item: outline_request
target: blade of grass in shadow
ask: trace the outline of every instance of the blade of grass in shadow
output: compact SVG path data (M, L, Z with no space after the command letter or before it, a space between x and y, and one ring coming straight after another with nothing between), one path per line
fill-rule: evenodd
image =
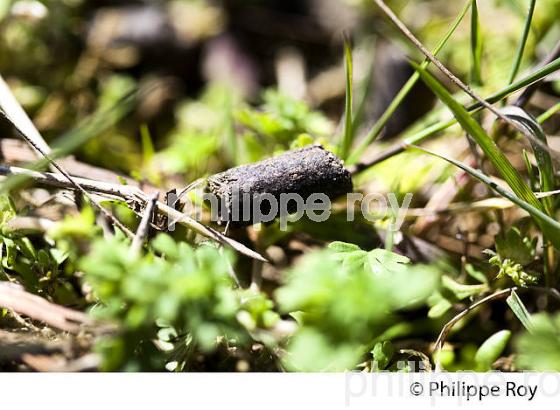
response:
M537 164L540 180L540 191L543 192L553 191L555 189L554 178L554 169L552 159L549 152L540 145L530 140ZM547 138L538 120L521 108L516 106L508 106L501 110L503 114L523 127L533 135L535 139L539 140L546 146L548 146ZM553 202L552 198L543 198L542 201L548 214L552 216L553 208Z
M537 183L535 178L534 175L533 167L529 159L527 150L523 148L522 152L523 158L527 171L529 179L529 183L531 188L533 191L537 191Z
M481 73L482 44L482 38L480 26L478 9L477 4L477 0L472 0L471 11L471 52L472 56L471 77L471 81L475 84L482 84Z
M380 134L393 114L415 85L419 78L418 73L414 73L403 86L384 112L368 132L359 145L352 153L349 157L347 162L350 164L354 163L358 160L365 150ZM455 31L463 19L471 4L472 0L468 0L463 7L461 11L454 21L450 28L434 49L433 54L437 55L441 50ZM422 62L422 67L426 67L431 63L427 58Z
M524 28L516 52L512 69L508 83L509 84L513 83L518 72L524 52L530 30L533 15L536 3L536 0L530 0L530 2L527 14L524 25Z
M481 172L461 162L424 148L413 145L409 145L412 147L426 153L444 160L454 165L479 180L500 195L514 203L527 212L532 216L543 231L551 241L556 249L560 249L560 223L548 215L540 208L539 203L535 206L521 199L515 194L500 186L488 176ZM537 197L531 193L535 198Z
M373 91L373 81L376 58L376 40L374 36L368 47L368 55L371 54L371 58L368 64L367 74L354 91L354 97L356 108L354 109L352 126L354 130L358 129L363 122L366 108Z
M345 67L346 88L345 97L344 130L339 150L339 155L342 159L346 159L348 153L353 141L353 118L352 114L353 108L353 61L351 45L349 39L345 36L344 45Z

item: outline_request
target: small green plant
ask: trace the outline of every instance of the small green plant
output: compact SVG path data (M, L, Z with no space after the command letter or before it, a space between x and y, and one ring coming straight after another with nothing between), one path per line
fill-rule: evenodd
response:
M263 98L264 102L259 109L254 109L248 108L238 111L236 116L238 121L250 130L267 139L281 143L286 146L301 134L307 133L320 137L326 137L332 130L332 125L322 114L313 111L303 102L286 96L274 90L269 90L264 93Z
M374 339L379 336L397 320L398 312L418 307L424 304L427 298L436 288L439 281L439 274L437 268L420 265L411 265L408 258L382 249L375 249L369 252L347 243L335 242L326 250L308 255L290 272L287 284L276 292L281 312L291 312L297 319L300 327L288 345L288 354L283 361L289 369L311 371L338 371L352 368L358 364Z
M533 262L536 254L536 240L531 240L527 237L523 237L517 228L513 228L507 231L505 235L496 237L496 247L497 253L490 250L485 250L486 254L490 255L489 263L499 269L496 279L509 278L518 286L523 287L537 284L539 281L538 273L527 271L526 266Z
M0 290L18 288L32 300L87 313L98 320L69 330L26 312L0 305L1 330L50 343L71 340L72 348L64 351L70 369L100 357L100 370L209 371L416 371L408 362L452 370L560 370L560 321L557 311L560 270L560 236L557 155L547 136L558 134L559 93L557 30L559 0L483 2L479 0L414 2L351 1L337 6L353 8L356 25L347 28L352 42L329 30L331 7L302 17L313 30L284 26L281 18L268 28L266 38L237 19L249 2L212 2L195 13L199 24L170 21L169 30L178 31L159 61L151 61L150 44L105 44L93 21L102 14L95 2L46 0L32 3L45 13L22 14L23 1L0 1L0 71L9 89L0 90L2 115L0 217ZM159 203L148 233L141 229L131 250L143 208L143 194L118 197L92 185L106 183L136 185L144 194L182 192L198 203L198 190L209 175L316 143L337 154L352 176L353 190L362 194L395 193L400 202L410 192L414 196L399 232L391 232L388 219L373 224L363 216L350 220L343 200L333 201L331 217L322 223L302 219L281 231L279 221L244 228L211 224L205 208L199 231L182 224L176 231L152 235L165 217ZM86 190L127 229L121 229L44 158L30 164L36 152L21 145L18 116L11 114L9 88L49 145L50 156L72 175L90 178ZM265 256L269 263L249 259L211 241L215 233ZM0 351L0 370L34 369L25 353L8 360ZM174 19L185 2L157 2L164 19ZM385 43L395 43L413 63L409 65ZM385 130L394 121L406 128L399 136ZM214 64L215 46L225 40L227 52L219 51L220 64ZM406 21L419 12L430 25ZM32 177L19 175L22 167L36 170ZM491 16L499 16L505 24L487 24ZM188 37L176 57L170 50ZM294 99L293 84L306 96ZM215 69L232 65L226 76ZM429 149L417 146L433 138ZM248 29L251 34L241 41L240 33ZM386 18L391 27L376 24ZM386 38L378 42L380 26ZM425 96L431 91L439 102Z
M121 325L116 335L107 338L98 346L104 357L103 367L108 370L151 370L162 369L165 362L164 354L158 350L152 340L157 339L158 330L156 320L164 324L178 335L189 335L188 342L193 348L208 352L216 349L219 337L238 338L247 337L235 318L240 307L238 298L232 287L232 281L228 273L231 255L222 256L216 247L204 246L194 249L186 243L176 243L170 236L160 235L152 243L153 248L161 257L151 252L143 256L132 255L126 242L115 240L109 241L101 240L94 243L90 254L83 259L81 265L86 274L86 280L100 301L92 310L96 317Z
M520 335L514 341L518 355L516 362L520 368L541 371L560 371L560 315L542 314L532 315L532 329Z

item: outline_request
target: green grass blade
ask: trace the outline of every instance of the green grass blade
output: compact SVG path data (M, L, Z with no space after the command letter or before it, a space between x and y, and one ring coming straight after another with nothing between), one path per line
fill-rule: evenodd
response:
M537 187L537 183L535 177L534 179L534 174L533 167L529 159L528 154L526 149L523 149L522 152L523 157L529 178L529 182L532 190L535 191L537 190L536 185Z
M560 58L559 58L544 66L520 80L503 88L486 98L487 102L492 104L499 101L513 93L538 81L556 71L560 69ZM456 123L456 120L446 120L435 123L425 129L404 138L406 143L413 144L423 141L435 134L448 128ZM469 112L474 113L483 108L479 102L470 105L466 108Z
M532 321L531 317L525 306L515 291L512 291L510 295L506 300L507 304L526 329L531 333L533 329Z
M467 110L430 74L426 70L416 65L416 67L422 79L426 84L451 111L464 130L474 139L494 166L516 195L533 206L540 209L541 205L529 186L525 183L519 174L495 143L493 139L489 137L476 120L474 120Z
M426 84L450 109L462 127L474 139L515 194L521 201L515 202L532 216L537 224L541 229L544 235L553 245L556 249L560 249L560 224L544 212L545 208L506 157L496 144L486 133L480 125L475 121L464 107L458 102L453 97L436 79L423 69L416 67L422 79ZM500 192L496 187L490 186L497 191Z
M530 141L534 154L539 172L539 190L542 192L550 192L556 189L555 180L555 173L553 164L549 149L546 135L538 120L521 108L516 106L509 106L501 110L506 116L526 130L531 137ZM555 274L554 263L555 258L554 253L549 245L549 238L543 235L544 246L545 250L543 254L544 266L544 272L547 286L552 286L556 283ZM547 214L553 217L555 212L554 200L551 196L540 199ZM534 181L530 182L534 185Z
M351 146L353 142L353 138L354 134L353 129L353 117L352 113L353 109L353 60L351 46L349 40L345 39L344 44L345 66L346 90L345 97L344 130L339 151L339 155L342 159L346 159Z
M477 4L477 0L472 0L471 13L471 52L472 56L471 77L471 81L475 84L482 84L481 73L482 45L482 36L480 26L478 9Z
M356 162L366 149L380 134L391 117L415 85L419 78L418 73L414 73L403 86L384 112L368 132L359 145L352 153L349 157L347 162L351 164ZM461 11L443 38L442 38L433 51L434 56L438 54L458 27L470 7L472 0L468 0L463 7ZM427 58L422 62L422 67L426 68L431 63Z
M557 103L542 114L538 117L537 116L537 121L541 124L545 122L549 119L560 110L560 102L558 103Z
M494 182L490 177L475 169L461 162L426 149L416 146L412 146L415 148L446 161L461 169L482 182L501 196L509 200L530 214L552 243L556 249L560 249L560 223L548 215L538 205L537 207L521 199L513 193L503 188Z
M143 160L146 164L150 162L153 158L155 154L155 151L150 131L146 123L143 123L140 127L141 144L142 148Z
M530 0L529 8L527 14L525 21L523 32L517 48L512 69L509 80L509 84L513 83L518 72L524 52L531 26L532 19L536 3L536 0Z
M458 122L454 119L437 122L419 131L405 132L402 142L399 142L386 150L379 156L382 160L376 161L375 164L400 153L404 151L407 144L417 144L428 139L439 132L443 131ZM486 98L486 102L493 103L500 101L513 93L538 81L556 71L560 69L560 58L557 59L542 67L518 81L505 87ZM474 113L482 109L482 105L478 102L472 104L467 107L468 111ZM359 172L366 170L371 166L366 163L359 166ZM559 110L560 109L551 109L550 115Z
M557 58L548 64L544 65L525 77L507 86L488 97L486 101L490 103L494 103L501 100L509 95L546 77L550 74L560 69L560 58ZM481 104L477 102L470 106L469 110L477 109L481 107Z

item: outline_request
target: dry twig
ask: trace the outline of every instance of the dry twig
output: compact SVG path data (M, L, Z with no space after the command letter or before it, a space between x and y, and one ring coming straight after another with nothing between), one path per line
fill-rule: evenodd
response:
M83 325L92 325L93 321L84 313L54 304L36 295L30 293L26 291L21 287L12 283L4 282L0 282L0 306L45 323L56 328L73 333L78 333Z
M206 226L185 214L167 205L162 202L158 201L156 205L159 213L166 215L169 219L181 224L203 236L229 246L235 250L249 257L265 262L268 262L263 256L240 243L220 233L214 229ZM149 196L137 187L124 185L120 185L73 177L74 181L84 189L91 193L105 194L114 200L116 198L142 205L146 204ZM32 171L27 169L8 166L0 166L0 175L21 175L31 178L34 182L48 186L65 189L72 189L76 186L62 175L45 172Z
M131 254L137 255L140 253L143 244L148 234L150 223L152 219L154 214L157 210L156 205L158 201L159 193L155 192L150 198L144 211L144 214L139 225L135 236L132 242L130 249Z
M497 291L473 303L465 309L460 312L444 325L434 345L432 353L435 358L436 364L436 371L442 371L439 355L438 353L441 351L448 335L454 326L457 323L475 309L491 301L507 298L512 292L520 290L535 290L545 292L560 301L560 292L554 288L534 287L522 288L512 287Z

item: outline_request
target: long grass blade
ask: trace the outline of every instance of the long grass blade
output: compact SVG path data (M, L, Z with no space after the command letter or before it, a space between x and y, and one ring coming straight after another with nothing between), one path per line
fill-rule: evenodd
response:
M560 102L558 103L557 103L539 116L537 117L537 121L541 124L545 122L549 119L560 110Z
M345 67L346 88L345 97L344 130L339 151L339 155L342 159L346 159L351 146L353 142L353 138L354 134L353 129L353 61L351 45L349 39L345 37L344 45Z
M353 116L353 122L352 126L354 130L357 130L363 122L370 97L374 92L373 81L376 59L376 38L373 38L371 42L368 46L368 52L371 56L368 65L367 74L355 88L354 93L354 102L355 106Z
M405 150L407 145L420 143L457 123L456 119L439 121L419 131L405 133L403 140L397 143L378 155L372 160L363 161L353 166L353 173L361 172L378 163L393 156L397 155ZM505 87L486 98L486 102L495 103L505 98L511 94L519 90L537 82L560 69L560 58L558 58L536 70L532 73L521 79ZM467 111L474 113L482 109L482 105L478 102L467 106Z
M556 249L560 249L560 223L548 215L541 209L519 198L518 196L499 185L488 176L477 170L461 162L437 153L433 151L413 145L410 146L414 148L444 160L454 165L479 180L501 196L512 202L530 214L551 241Z
M560 69L560 57L549 64L546 65L524 78L498 91L486 98L487 102L492 104L501 100L509 95L542 79L554 72ZM439 132L444 130L457 123L456 119L440 121L420 131L406 137L405 136L404 142L408 144L416 144L425 140ZM477 102L468 106L466 110L471 113L475 113L483 108L481 104Z
M560 58L557 59L542 67L518 81L505 87L486 98L486 101L493 104L503 99L509 95L536 82L541 80L556 71L560 70ZM433 135L448 128L457 123L456 119L440 121L420 131L408 136L404 140L406 144L417 144L427 139ZM477 102L467 106L467 111L471 113L475 113L482 109L482 105Z
M418 66L417 69L422 79L426 84L451 111L464 130L471 136L482 149L485 154L514 192L519 197L533 206L540 209L541 205L537 198L496 144L492 138L488 136L484 130L478 123L458 101L430 74L424 69Z
M520 67L528 37L530 30L535 7L536 3L536 0L530 0L530 2L527 14L524 25L524 28L516 52L512 69L509 80L509 84L513 83L518 73Z
M482 84L481 71L482 47L482 36L480 26L477 0L472 0L471 13L471 52L472 56L471 77L471 81L475 84Z
M414 73L403 86L384 112L368 132L359 145L352 153L349 157L347 162L351 164L356 162L366 149L381 133L391 117L415 85L419 78L418 73ZM465 4L447 32L434 49L433 54L437 55L445 45L457 28L465 16L471 4L472 0L468 0ZM427 58L422 63L422 67L426 68L431 63Z
M492 94L486 98L487 102L492 104L499 101L513 93L538 81L546 77L552 73L560 69L560 58L559 58L546 65L536 70L536 71ZM437 133L444 130L457 123L457 119L453 119L438 122L424 129L409 136L404 139L405 143L412 144L416 144L425 140ZM470 105L466 108L468 112L475 113L483 108L481 104L477 102Z

